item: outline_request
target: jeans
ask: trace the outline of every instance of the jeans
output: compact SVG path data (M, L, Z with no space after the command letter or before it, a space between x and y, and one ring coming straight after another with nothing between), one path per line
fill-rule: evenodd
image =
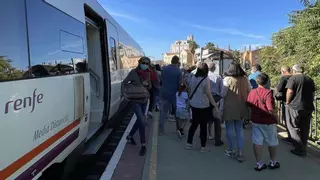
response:
M164 124L168 117L168 113L171 106L172 108L172 110L175 115L176 107L176 103L175 99L170 99L172 100L163 99L162 97L160 104L160 110L159 127L159 132L162 133L164 132Z
M148 111L152 111L153 105L154 107L155 100L154 96L155 98L154 94L155 96L154 90L155 92L155 88L153 88L149 90L150 98L149 97L150 102L149 106Z
M188 133L188 138L187 143L192 144L193 142L193 138L195 133L200 123L200 135L201 145L202 147L206 147L207 137L207 126L208 122L212 116L212 108L208 107L209 108L197 108L191 107L192 111L192 116L193 120Z
M244 145L243 138L243 130L242 126L243 124L243 120L227 120L226 122L225 120L226 129L226 133L229 149L234 150L234 131L236 135L237 146L240 151L242 150Z
M146 124L146 117L145 113L147 105L147 103L138 103L132 102L131 105L134 112L137 118L135 123L129 135L130 136L132 137L136 132L139 129L140 140L141 144L145 144L146 142L145 128Z

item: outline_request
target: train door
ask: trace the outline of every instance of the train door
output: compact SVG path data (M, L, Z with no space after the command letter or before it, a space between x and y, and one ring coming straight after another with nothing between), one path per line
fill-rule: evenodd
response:
M107 19L106 23L107 21L108 40L109 60L110 80L111 86L110 105L109 118L111 118L117 111L119 107L121 99L121 82L122 82L120 70L120 63L118 54L119 48L118 50L119 41L117 28L109 21Z
M101 42L102 38L100 33L100 29L98 24L92 20L86 17L86 24L87 44L88 64L90 76L91 98L90 121L89 128L88 139L94 135L98 131L102 125L102 121L104 114L104 82L102 58L102 46Z

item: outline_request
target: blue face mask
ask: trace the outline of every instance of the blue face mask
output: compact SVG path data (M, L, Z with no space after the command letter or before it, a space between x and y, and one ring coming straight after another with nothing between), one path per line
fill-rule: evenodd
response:
M148 69L148 65L144 64L140 64L140 68L143 70L144 70Z

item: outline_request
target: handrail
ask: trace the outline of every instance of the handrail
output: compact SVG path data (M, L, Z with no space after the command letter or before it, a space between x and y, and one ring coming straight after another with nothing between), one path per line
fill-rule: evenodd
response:
M309 141L310 140L316 142L319 140L320 140L320 122L318 114L320 109L318 109L318 100L320 100L320 97L315 97L314 104L315 102L315 110L313 113L312 119L310 125ZM276 107L277 105L278 113L279 125L285 127L285 119L283 119L282 111L282 107L283 103L281 101L277 100Z
M100 78L93 70L89 68L89 72L91 76L92 75L96 81L96 97L100 97Z

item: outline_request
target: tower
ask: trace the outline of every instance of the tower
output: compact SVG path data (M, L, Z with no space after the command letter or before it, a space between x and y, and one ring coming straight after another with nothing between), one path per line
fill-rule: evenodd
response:
M193 35L188 35L187 38L188 41L194 41L194 39Z

